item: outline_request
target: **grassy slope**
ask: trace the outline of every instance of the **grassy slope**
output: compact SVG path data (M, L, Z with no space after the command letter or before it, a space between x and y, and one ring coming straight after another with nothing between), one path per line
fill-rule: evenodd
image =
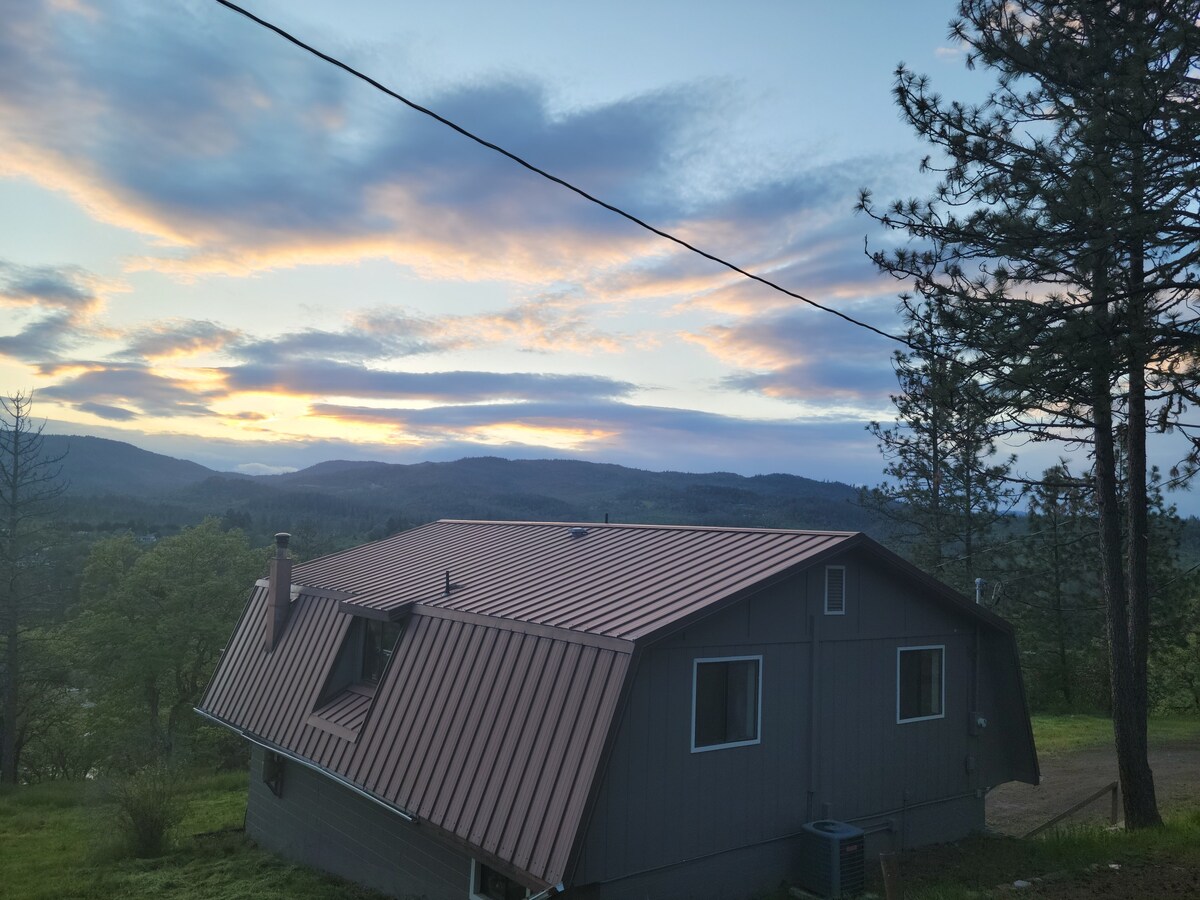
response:
M245 775L198 778L191 786L189 813L180 830L176 850L157 860L120 859L113 832L115 813L94 784L58 783L33 786L0 794L0 897L15 900L142 900L336 900L370 900L379 896L299 867L288 865L246 843L240 831L245 810Z
M373 900L377 895L281 861L248 845L240 832L245 810L245 774L201 777L192 782L189 811L174 851L158 860L121 859L114 851L114 811L94 784L56 783L24 788L0 795L0 894L6 900L116 900L120 898L166 900ZM1200 809L1170 821L1164 830L1126 835L1102 830L1071 830L1034 841L979 836L950 846L906 855L902 864L907 900L952 900L993 896L996 885L1065 872L1067 876L1037 886L1022 896L1073 897L1111 896L1115 881L1136 878L1143 886L1162 873L1200 883ZM1111 726L1103 717L1035 717L1034 726L1040 753L1053 755L1111 742ZM1181 740L1200 741L1200 719L1155 719L1151 725L1151 744ZM1181 890L1165 884L1159 895L1189 896L1187 884Z

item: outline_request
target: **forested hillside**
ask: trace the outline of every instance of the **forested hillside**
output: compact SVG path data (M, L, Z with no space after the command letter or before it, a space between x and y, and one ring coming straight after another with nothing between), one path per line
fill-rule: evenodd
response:
M886 519L860 506L856 487L783 474L747 477L729 473L697 474L649 471L570 460L507 460L491 457L409 465L368 462L330 461L290 474L254 477L215 472L200 465L148 452L127 444L102 439L47 437L47 450L69 449L63 470L70 483L63 515L79 530L132 530L137 533L167 533L215 514L259 539L284 529L323 545L381 537L400 528L440 518L472 518L568 521L661 522L867 531L884 539L889 534Z

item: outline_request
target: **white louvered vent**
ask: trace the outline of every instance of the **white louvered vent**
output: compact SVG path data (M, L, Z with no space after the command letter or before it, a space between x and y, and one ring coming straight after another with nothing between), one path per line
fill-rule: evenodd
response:
M825 571L825 615L845 615L845 566L826 566Z

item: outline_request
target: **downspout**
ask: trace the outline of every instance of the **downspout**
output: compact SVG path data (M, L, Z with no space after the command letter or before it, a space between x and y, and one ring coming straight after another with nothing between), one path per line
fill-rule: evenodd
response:
M968 727L968 734L970 754L968 758L968 786L980 793L981 768L979 748L981 734L986 722L980 710L981 652L981 627L977 622L974 628L972 690Z
M814 820L818 744L816 738L816 709L819 693L818 689L819 667L818 661L819 651L818 617L810 613L809 618L810 650L810 683L808 721L808 782L806 820L810 822Z

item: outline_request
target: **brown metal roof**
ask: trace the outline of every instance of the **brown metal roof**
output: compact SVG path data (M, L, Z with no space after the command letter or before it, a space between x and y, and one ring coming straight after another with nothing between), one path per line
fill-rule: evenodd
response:
M492 522L442 520L374 543L298 566L293 577L298 583L354 593L346 603L366 610L391 611L418 604L632 640L642 638L828 552L859 536L853 533L677 526ZM447 571L453 586L449 594L444 593ZM572 529L586 528L584 536L573 536Z
M533 888L561 882L625 685L635 643L687 623L839 550L861 545L919 576L916 569L856 533L702 527L453 521L448 519L295 567L292 608L282 636L272 653L263 649L262 630L267 590L261 581L215 673L200 709L252 738L309 762L472 850L476 857L507 870ZM355 616L409 618L388 669L374 691L349 690L316 706L325 680ZM942 586L947 598L980 617L978 608Z

